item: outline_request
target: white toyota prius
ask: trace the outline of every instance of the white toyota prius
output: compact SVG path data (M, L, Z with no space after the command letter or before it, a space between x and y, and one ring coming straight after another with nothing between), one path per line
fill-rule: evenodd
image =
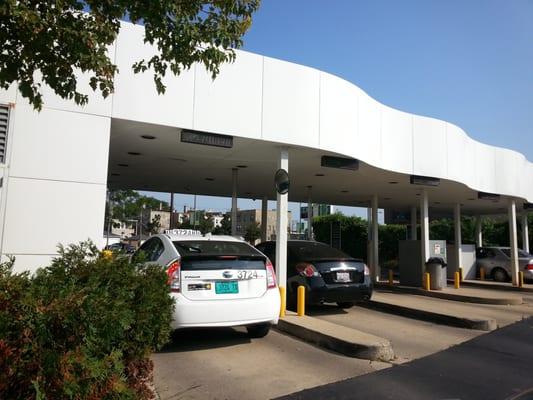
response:
M250 337L264 337L269 331L271 326L277 324L280 310L280 297L273 266L266 256L242 240L229 236L206 236L176 230L168 233L155 235L142 244L137 253L142 252L147 262L152 262L165 266L169 277L170 292L175 301L175 308L172 328L177 329L199 327L245 326Z

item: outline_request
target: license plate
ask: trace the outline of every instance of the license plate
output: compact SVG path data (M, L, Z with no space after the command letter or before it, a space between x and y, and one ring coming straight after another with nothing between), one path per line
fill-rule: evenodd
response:
M233 294L238 293L238 282L236 281L225 281L221 282L215 282L215 293L218 294Z
M349 272L337 272L336 275L336 281L341 282L349 282L351 281L350 274Z

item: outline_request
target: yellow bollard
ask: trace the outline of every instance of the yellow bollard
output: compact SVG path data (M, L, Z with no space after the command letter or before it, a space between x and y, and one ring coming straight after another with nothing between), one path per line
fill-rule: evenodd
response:
M297 315L301 317L305 315L305 287L302 285L300 285L297 290Z
M519 287L522 288L524 284L524 275L522 271L519 271Z
M459 274L459 278L460 282L463 282L463 271L462 267L460 267L458 268Z
M456 271L454 274L454 285L455 289L459 289L460 287L460 277L461 275L459 271Z
M280 296L280 312L279 316L281 317L285 317L286 311L286 291L285 287L280 286L279 288Z
M424 289L428 291L430 291L430 273L426 272L424 275Z
M389 285L393 285L394 281L393 276L393 270L391 269L389 269L388 277L389 283Z
M481 267L480 270L480 280L483 281L485 280L485 271L483 267Z

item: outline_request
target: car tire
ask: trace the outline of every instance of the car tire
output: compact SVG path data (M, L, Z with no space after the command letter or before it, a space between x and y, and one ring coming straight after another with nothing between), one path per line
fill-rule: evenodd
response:
M355 303L353 302L337 302L338 307L344 309L348 309L354 306Z
M492 277L494 281L501 282L505 282L509 281L510 278L506 271L503 269L498 267L498 268L493 269L492 273Z
M271 326L271 325L267 323L268 324L260 324L248 326L246 327L248 334L249 338L260 338L264 337L269 333Z

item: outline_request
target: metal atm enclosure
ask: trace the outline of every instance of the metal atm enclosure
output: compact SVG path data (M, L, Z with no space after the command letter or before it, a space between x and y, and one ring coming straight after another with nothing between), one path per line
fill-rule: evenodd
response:
M423 275L425 272L425 267L422 262L421 249L421 240L401 240L399 243L399 279L401 285L418 287L422 287ZM447 263L446 240L429 240L429 258L434 257L441 257Z

